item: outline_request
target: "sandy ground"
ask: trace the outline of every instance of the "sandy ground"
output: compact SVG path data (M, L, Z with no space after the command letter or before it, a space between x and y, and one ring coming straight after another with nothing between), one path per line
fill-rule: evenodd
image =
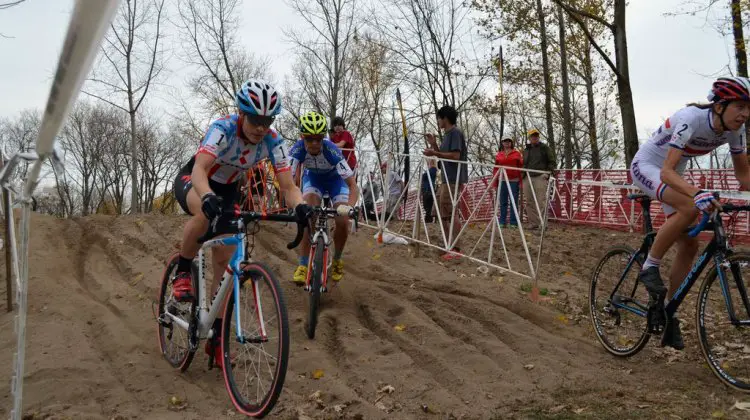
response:
M316 339L312 341L305 337L306 294L290 284L295 255L283 246L293 236L292 228L268 225L259 233L255 257L268 263L282 281L288 303L292 348L284 392L270 418L293 419L319 418L388 419L593 418L747 418L749 413L730 408L738 401L750 401L749 397L724 388L703 363L692 325L694 306L687 305L684 327L687 349L681 353L665 350L652 341L643 352L631 359L616 359L603 350L593 336L587 314L587 285L592 267L608 246L617 242L638 243L638 235L593 229L554 226L549 230L542 257L541 286L549 290L548 299L540 303L530 302L523 279L491 270L485 274L469 261L437 264L437 252L422 246L417 257L414 246L376 245L371 232L363 229L353 238L346 252L346 278L325 297ZM179 237L184 218L149 215L140 217L92 217L65 221L35 214L32 222L27 353L24 395L26 419L174 419L237 418L217 370L208 370L202 348L188 372L180 375L159 354L153 308L163 264ZM14 343L12 314L7 314L4 297L0 303L0 378L11 378ZM0 381L0 417L7 417L11 404L9 379ZM185 409L174 412L169 400L174 395L188 403ZM390 384L395 391L389 395L377 391ZM510 253L511 261L522 261L521 253ZM325 374L314 380L312 372L319 369ZM480 235L478 227L469 237ZM310 398L318 390L320 398Z

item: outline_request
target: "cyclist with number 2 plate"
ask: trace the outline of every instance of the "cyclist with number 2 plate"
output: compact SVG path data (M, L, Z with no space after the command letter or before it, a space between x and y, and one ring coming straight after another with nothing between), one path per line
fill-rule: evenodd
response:
M321 205L323 194L327 192L339 215L335 218L334 251L331 279L337 282L343 278L343 263L341 259L349 228L348 214L357 201L359 194L354 175L340 149L326 137L327 125L326 118L317 112L309 112L300 117L300 133L302 138L295 143L290 151L292 171L296 173L299 165L303 164L302 188L304 200L313 207ZM309 233L306 229L305 237L298 248L299 264L293 276L293 282L298 285L305 285L309 257Z
M738 77L716 79L708 96L709 104L691 104L672 115L664 123L639 150L633 159L630 169L634 184L654 199L661 201L667 220L658 231L653 245L638 277L649 292L649 326L659 332L666 326L661 344L681 350L684 346L677 318L667 321L664 309L667 290L660 276L659 267L662 258L675 242L678 247L678 253L672 265L668 296L672 296L688 273L698 250L698 239L688 237L685 231L695 220L700 211L707 212L720 205L710 192L704 191L683 179L682 175L690 158L707 154L724 144L729 144L736 178L745 189L750 189L750 166L747 161L745 123L750 116L750 79Z
M237 114L231 114L215 121L211 124L197 152L181 170L175 178L173 190L177 201L185 212L192 216L185 226L178 265L172 285L174 299L179 302L188 302L196 298L191 277L191 265L199 249L198 238L207 231L210 223L216 223L223 211L232 209L239 201L239 190L237 182L241 174L268 156L274 166L282 193L290 205L294 207L299 221L305 221L310 213L310 207L303 201L300 189L294 184L289 163L289 154L280 135L270 127L276 117L282 110L280 94L265 81L252 79L243 83L236 95ZM216 247L213 253L213 277L211 292L215 293L226 265L234 251L233 247ZM206 350L208 354L221 351L213 340L208 340ZM216 319L214 328L220 332L221 319ZM222 357L215 357L218 362Z

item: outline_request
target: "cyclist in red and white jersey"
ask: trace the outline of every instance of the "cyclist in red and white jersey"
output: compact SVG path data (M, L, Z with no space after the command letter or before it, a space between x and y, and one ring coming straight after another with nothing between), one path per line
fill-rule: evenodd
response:
M685 231L695 220L700 211L709 211L715 206L719 206L711 194L687 182L682 175L690 158L707 154L723 144L729 144L736 177L744 189L750 189L750 166L747 161L745 124L750 116L750 79L737 77L719 79L713 83L712 89L708 97L710 104L692 104L672 115L665 122L638 151L631 164L633 183L654 199L661 201L667 220L659 230L639 277L649 292L649 317L652 325L658 325L660 330L666 322L662 343L681 350L684 346L677 318L666 320L664 310L664 302L667 292L659 272L660 261L673 244L677 242L678 252L673 263L670 278L669 296L672 296L688 273L698 250L698 239L686 236Z
M276 131L270 128L275 118L282 111L280 94L270 85L264 81L251 79L243 83L236 95L236 103L239 112L216 120L210 126L196 153L176 175L173 188L176 200L184 211L193 217L185 224L176 274L172 281L172 292L176 301L187 302L195 298L191 277L191 264L199 249L198 238L207 231L210 222L215 223L223 212L234 208L239 198L238 180L243 172L265 158L269 158L274 166L280 189L290 207L295 206L295 213L301 223L308 217L312 209L303 201L300 189L295 185L292 177L288 151L283 140ZM213 250L213 272L212 293L216 292L225 267L234 251L233 247L218 247ZM216 361L221 361L217 335L206 343L206 352L215 355ZM213 328L220 332L222 319L216 318Z

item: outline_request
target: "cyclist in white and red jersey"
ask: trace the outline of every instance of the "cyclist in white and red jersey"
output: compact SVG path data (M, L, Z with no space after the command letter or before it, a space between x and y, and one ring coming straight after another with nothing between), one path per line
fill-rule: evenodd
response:
M631 164L633 183L654 199L661 201L667 220L659 230L639 277L649 292L649 324L654 328L654 332L664 332L662 344L681 350L684 346L677 318L667 321L664 310L664 302L667 292L659 272L660 261L672 245L677 242L678 250L670 275L669 297L672 296L688 273L698 250L698 238L689 238L684 232L695 220L700 211L709 211L715 206L719 206L710 193L688 183L682 176L689 159L706 154L724 144L729 144L736 178L745 189L750 189L750 166L747 161L745 123L750 116L750 79L738 77L734 78L720 78L714 82L708 98L711 103L703 105L692 104L669 117L665 122L638 151Z
M191 276L191 264L199 249L198 238L207 231L210 221L215 221L225 209L230 210L237 205L239 194L238 177L260 160L268 157L274 165L280 189L290 206L296 206L295 211L300 221L305 221L312 209L303 201L300 189L295 185L292 177L289 155L283 140L276 131L270 128L275 118L282 111L280 94L269 84L260 80L249 80L243 83L236 95L236 102L239 112L214 121L210 126L196 153L176 176L173 189L177 201L185 212L193 217L185 225L177 270L172 285L174 299L180 302L190 301L195 298ZM212 294L216 291L225 267L234 251L233 247L216 247L213 252L213 271ZM208 340L206 350L210 354L220 351L215 340ZM217 318L213 327L219 332L222 320ZM215 356L215 361L221 361L222 357Z

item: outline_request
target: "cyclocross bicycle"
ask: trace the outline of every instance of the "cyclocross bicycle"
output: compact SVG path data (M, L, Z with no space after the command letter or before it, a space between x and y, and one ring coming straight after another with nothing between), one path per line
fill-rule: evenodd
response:
M309 261L304 290L309 293L309 307L306 333L310 339L314 339L321 297L321 294L328 291L327 277L331 263L329 249L332 239L327 221L339 215L336 209L328 207L324 203L324 207L314 206L310 220L314 227L314 232L311 236L311 244ZM347 216L354 220L354 231L358 229L358 209L354 208L348 212Z
M727 203L722 205L722 209L703 216L701 222L688 233L692 238L704 230L713 231L713 237L699 257L665 308L667 323L671 320L693 285L710 262L714 263L703 280L698 293L696 309L696 324L701 350L711 370L724 384L741 391L750 392L750 305L746 283L750 278L750 253L734 250L730 245L725 231L721 214L728 214L735 218L739 212L750 212L750 205L739 206ZM611 248L599 262L593 272L590 288L590 315L597 338L608 352L616 356L625 357L633 356L643 349L650 337L647 318L649 297L643 285L637 279L657 233L653 230L649 211L651 199L643 194L631 194L627 198L639 202L643 209L643 224L646 235L640 248L636 251L624 244Z
M253 239L260 227L257 221L296 222L295 216L286 214L265 214L250 212L230 212L212 222L208 232L198 240L202 246L192 266L193 290L198 292L195 300L183 303L175 301L172 295L172 282L177 266L179 253L173 254L167 261L161 284L157 314L159 346L166 360L174 367L184 371L189 367L201 340L210 339L219 333L225 386L236 409L247 416L262 418L272 410L282 390L287 369L289 352L289 336L287 312L283 291L272 271L263 264L252 260ZM206 286L204 249L218 246L236 246L235 250L221 280L217 293L209 301ZM286 246L290 249L296 247L303 237L304 225L298 224L296 240ZM212 327L221 310L223 319L221 331L215 331ZM233 234L227 237L211 239L222 234ZM213 366L213 356L209 355L209 367Z

